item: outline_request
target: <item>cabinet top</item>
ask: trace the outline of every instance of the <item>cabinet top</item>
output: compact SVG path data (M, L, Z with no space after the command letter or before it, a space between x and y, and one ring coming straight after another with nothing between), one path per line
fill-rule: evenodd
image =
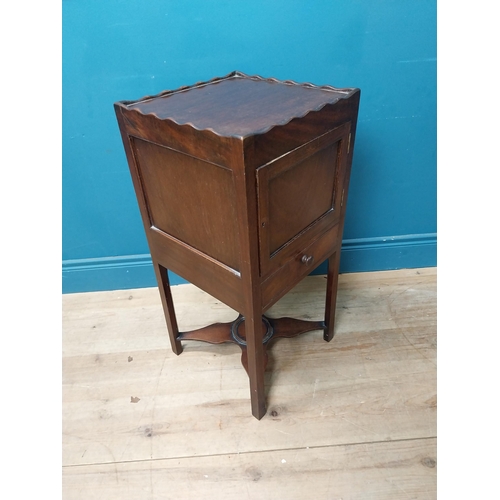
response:
M210 130L219 136L234 137L243 137L264 133L276 126L285 124L296 118L300 118L311 112L319 110L328 104L333 104L342 99L346 99L360 90L353 88L338 89L331 86L318 86L308 83L300 84L289 80L285 81L257 76L251 76L235 71L228 75L174 90L165 91L153 96L147 96L135 101L122 101L118 104L130 110L134 110L143 114L153 115L162 120L170 120L180 125L189 125L198 130Z

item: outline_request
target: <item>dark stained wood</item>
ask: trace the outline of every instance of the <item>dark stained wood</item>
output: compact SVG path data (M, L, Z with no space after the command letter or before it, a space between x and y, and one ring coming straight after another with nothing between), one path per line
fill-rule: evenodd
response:
M240 315L237 319L232 322L224 323L216 323L196 330L179 333L177 339L182 341L191 340L201 341L213 344L230 343L238 344L242 351L242 363L250 378L251 377L249 368L247 342L247 322L245 318ZM268 362L267 346L273 341L279 338L291 338L310 331L325 329L325 322L321 321L307 321L286 317L274 319L263 316L260 322L262 335L263 365L264 371Z
M294 336L313 329L324 330L324 338L329 341L333 336L339 260L360 93L358 88L343 89L284 81L234 72L224 77L133 101L122 101L114 105L158 281L172 347L179 355L184 340L200 340L214 343L235 342L242 348L242 362L249 376L252 413L259 420L266 412L264 373L268 358L266 347L273 338ZM167 268L180 275L238 311L241 315L235 322L211 325L196 331L179 333L168 281ZM325 322L300 322L291 318L267 319L262 314L327 257L329 261Z
M209 129L222 136L244 137L268 131L272 127L285 124L294 118L303 116L312 110L319 109L328 103L334 103L354 93L355 89L337 89L327 86L322 87L311 86L314 90L303 85L289 84L272 79L266 79L259 77L250 77L237 72L208 83L203 82L189 88L130 103L127 108L137 110L144 114L153 114L161 120L171 120L180 125L189 124L198 129ZM239 113L232 113L235 108Z
M243 283L239 274L215 260L180 241L155 228L151 228L147 233L151 252L154 259L168 269L181 276L192 283L196 283L197 286L211 295L216 297L229 306L239 311L244 309Z
M231 325L235 322L230 322L228 323L215 323L199 329L185 332L181 332L178 336L178 340L192 340L201 341L213 344L220 344L228 342L236 343L231 336Z
M236 194L231 170L140 139L133 139L133 146L140 177L142 181L147 203L151 225L235 270L240 271L240 253L238 237L238 226L236 222Z
M269 182L268 200L269 206L269 218L270 252L273 253L323 216L332 211L338 144L338 142L312 155L300 163L293 166L280 175L272 178Z
M159 290L170 339L173 352L178 355L182 353L182 345L178 337L179 334L174 305L172 297L167 269L156 262L153 262L159 286Z
M245 160L256 168L267 163L336 128L350 121L352 131L356 128L360 91L351 95L348 99L340 100L334 104L327 104L318 111L312 111L301 118L295 118L285 125L273 128L264 134L259 134L245 138L245 146L252 144L252 155Z
M335 314L339 271L340 257L340 246L330 258L329 256L328 263L327 286L325 312L325 322L324 341L330 342L333 338L334 334Z
M221 137L208 130L198 130L189 125L180 126L169 120L160 121L153 115L144 115L137 111L131 111L118 103L115 108L117 113L123 114L123 121L131 137L137 137L190 155L200 159L213 162L230 168L234 149L240 139L229 137Z
M278 338L291 338L306 332L317 330L324 330L326 324L322 321L310 321L300 320L293 318L283 317L278 319L268 318L268 319L273 329L274 333L270 340L274 340Z
M309 274L328 257L331 253L333 246L338 244L339 232L339 223L318 237L314 242L305 248L297 250L292 258L281 267L277 271L262 282L262 294L263 312L269 308L290 290L302 279Z
M262 308L262 295L259 264L258 209L257 194L257 179L254 170L244 162L243 142L241 146L238 156L241 162L235 170L235 181L237 193L237 197L241 202L239 206L238 218L241 229L240 234L240 244L242 252L242 266L241 273L246 303L244 309L240 311L246 319L246 338L247 348L242 357L242 363L246 368L249 376L252 413L257 419L261 419L266 412L264 374L267 357L263 343L263 334L261 326Z
M260 264L263 278L282 266L312 241L319 237L324 231L339 221L341 192L347 155L347 148L351 123L347 123L262 167L257 170L259 202Z

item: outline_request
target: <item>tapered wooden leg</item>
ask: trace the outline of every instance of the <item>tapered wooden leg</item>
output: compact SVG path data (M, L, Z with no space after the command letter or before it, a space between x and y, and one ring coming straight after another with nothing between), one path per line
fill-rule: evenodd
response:
M262 316L260 311L254 311L254 314L245 316L246 353L247 369L250 381L251 406L253 416L259 420L265 415L266 411L265 394L264 375L266 360L266 356L264 350L263 339Z
M173 352L178 355L182 353L182 345L178 337L179 333L170 286L167 269L159 264L154 262L157 279L167 327Z
M332 340L334 333L335 317L336 303L338 284L338 280L340 260L340 246L335 253L328 259L327 293L326 294L325 321L324 340L328 342Z

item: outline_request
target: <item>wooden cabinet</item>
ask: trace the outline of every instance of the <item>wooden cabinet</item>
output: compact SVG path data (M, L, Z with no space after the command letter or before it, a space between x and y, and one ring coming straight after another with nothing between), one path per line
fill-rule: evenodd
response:
M292 336L315 329L322 330L327 341L333 338L336 290L344 218L360 94L359 89L342 89L270 79L234 72L224 77L133 101L122 101L114 105L157 277L172 347L177 354L181 353L183 340L199 340L216 343L235 342L242 348L242 361L249 374L253 415L260 419L265 413L264 374L267 357L266 347L273 339ZM241 313L233 323L211 325L194 332L179 332L166 269L172 270ZM320 322L265 318L264 312L326 258L329 262L325 320Z

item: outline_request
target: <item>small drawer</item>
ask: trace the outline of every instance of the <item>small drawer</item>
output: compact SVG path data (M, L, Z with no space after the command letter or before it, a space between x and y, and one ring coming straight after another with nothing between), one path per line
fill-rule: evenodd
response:
M337 224L321 235L312 243L303 250L297 251L293 257L284 265L262 282L262 302L264 311L269 308L332 254L339 245L339 224Z

